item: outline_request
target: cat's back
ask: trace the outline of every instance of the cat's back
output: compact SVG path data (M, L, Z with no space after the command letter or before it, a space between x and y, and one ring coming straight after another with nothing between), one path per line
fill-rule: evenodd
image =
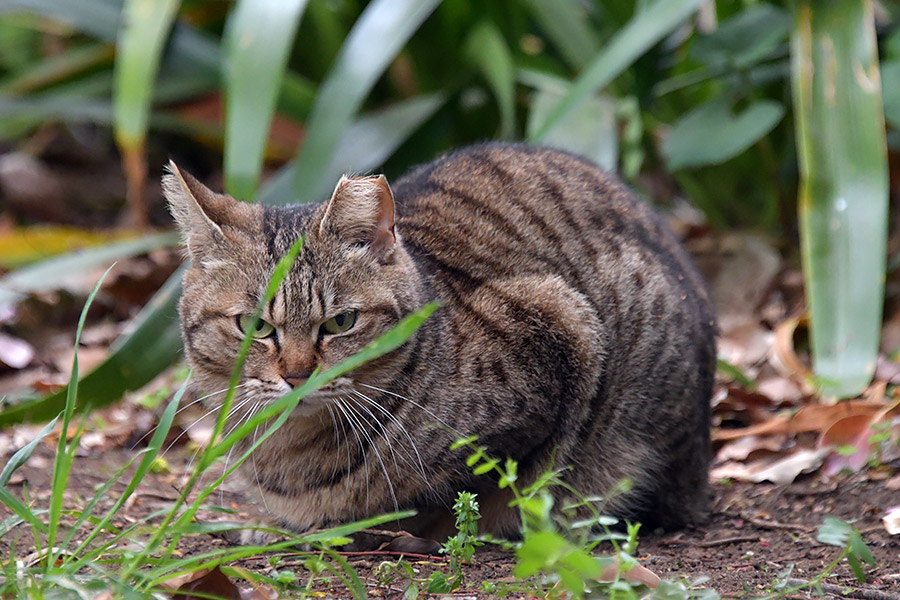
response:
M636 292L649 287L689 297L699 307L701 320L712 322L712 313L703 284L677 240L658 216L617 179L583 158L553 149L517 144L491 143L466 148L417 168L394 184L398 215L398 228L409 250L431 264L438 275L467 279L477 283L533 273L550 273L563 278L570 286L595 300L612 287Z

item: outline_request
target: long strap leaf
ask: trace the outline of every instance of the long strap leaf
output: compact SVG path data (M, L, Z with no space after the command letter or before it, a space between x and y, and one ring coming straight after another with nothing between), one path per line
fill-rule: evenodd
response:
M340 139L378 79L415 31L439 4L441 0L374 0L365 9L348 36L335 63L321 87L311 113L307 133L301 149L296 168L295 197L300 201L311 201L326 169L331 161Z

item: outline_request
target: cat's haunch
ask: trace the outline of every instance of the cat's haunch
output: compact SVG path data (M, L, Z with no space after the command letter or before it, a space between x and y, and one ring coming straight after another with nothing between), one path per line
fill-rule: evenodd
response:
M419 514L401 524L409 531L438 539L453 529L450 508L458 490L478 491L484 532L514 537L519 529L519 515L507 506L509 495L490 476L475 477L465 463L467 452L449 450L454 439L475 434L492 456L517 460L523 486L547 469L565 467L560 478L587 497L604 496L625 478L633 482L629 491L607 498L601 512L671 529L704 516L708 504L709 405L715 365L714 316L703 282L672 233L629 189L582 158L557 151L521 145L494 143L466 148L419 167L390 186L384 177L341 178L328 202L284 207L253 206L214 193L172 164L163 186L193 263L185 275L180 311L186 352L200 386L208 393L225 390L242 341L276 264L299 237L306 236L302 252L250 334L253 338L229 421L234 424L304 381L314 369L337 365L432 299L442 301L436 313L400 348L337 379L302 400L292 417L257 450L250 469L269 509L281 523L299 530L348 522L397 509L415 508ZM552 487L557 507L573 499L564 485Z

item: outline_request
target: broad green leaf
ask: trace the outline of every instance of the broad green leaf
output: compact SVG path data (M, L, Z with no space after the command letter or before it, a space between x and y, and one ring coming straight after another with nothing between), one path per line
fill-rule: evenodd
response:
M101 266L110 264L118 259L144 253L163 246L174 245L178 240L178 234L167 232L86 249L45 260L12 272L0 278L0 305L16 301L26 294L63 288L73 277L79 284L87 271Z
M146 133L153 88L160 56L181 0L125 0L118 37L114 74L115 84L113 99L116 139L122 148L134 148L143 144Z
M599 42L585 14L585 5L575 0L525 0L524 3L531 12L538 27L544 31L563 56L571 68L579 70L587 64L596 54L599 49Z
M739 69L746 68L769 56L779 45L786 42L791 28L791 18L787 11L767 3L761 3L740 11L733 17L722 22L711 34L698 37L691 49L691 54L711 67L728 66Z
M110 43L115 43L120 29L120 15L123 4L122 0L4 0L0 5L0 15L18 11L28 11L68 25L79 31ZM183 24L178 24L173 28L169 48L173 61L184 66L186 62L195 67L203 67L208 73L218 73L218 46L208 35ZM161 0L161 4L172 0Z
M654 45L687 19L704 0L657 0L633 17L600 52L585 69L575 82L566 97L560 101L530 138L533 142L542 142L566 115L607 85Z
M476 65L487 81L499 105L501 121L501 133L504 138L512 138L515 133L515 74L511 54L502 35L495 25L487 20L475 26L468 39L465 53L469 61Z
M251 200L254 196L259 182L268 135L290 49L307 0L240 0L228 20L224 40L226 110L225 129L225 167L226 191L240 200Z
M346 130L317 187L307 200L324 200L342 174L366 172L380 165L427 120L446 102L446 95L439 93L422 96L399 102L391 107L362 116ZM259 195L260 203L281 205L299 201L293 194L292 189L295 178L295 168L293 164L286 166L269 180Z
M348 36L334 65L320 88L309 119L309 126L297 161L294 196L301 202L313 200L322 183L327 168L332 161L339 143L365 99L378 79L407 41L440 2L440 0L373 0L365 9Z
M71 49L59 55L52 55L43 59L27 68L17 72L0 87L0 93L24 94L60 82L66 78L111 61L114 54L113 48L106 44L95 43Z
M544 139L543 143L587 157L609 172L616 172L618 157L618 135L615 104L611 99L601 96L590 98L566 115ZM535 92L531 104L527 130L529 137L565 95L565 91L559 91L544 88Z
M811 340L814 368L822 394L849 398L863 391L873 376L879 343L884 290L889 191L885 131L872 1L848 0L817 2L798 0L795 6L795 28L791 39L792 84L801 179L799 198L801 247L807 299L811 314Z
M741 153L771 131L782 119L785 111L781 104L772 100L760 100L751 104L738 114L734 116L726 100L716 100L698 107L681 117L667 134L661 149L670 170L702 166L721 163Z
M165 368L174 362L181 353L182 345L178 328L177 303L180 293L181 270L178 270L132 321L128 333L124 333L111 348L111 354L103 363L80 381L76 411L100 408L118 400L124 392L140 388L151 380ZM0 427L23 422L38 422L48 420L60 412L65 405L67 388L46 397L12 406L0 413Z
M852 532L852 527L847 523L834 517L826 517L823 523L817 531L816 540L822 543L839 547L843 547L847 546L850 535Z

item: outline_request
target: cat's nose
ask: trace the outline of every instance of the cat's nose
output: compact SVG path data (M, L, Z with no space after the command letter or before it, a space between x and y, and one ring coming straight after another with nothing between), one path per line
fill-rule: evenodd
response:
M292 388L296 388L306 382L306 381L312 373L312 371L305 371L307 372L292 374L286 374L282 376L283 380Z

